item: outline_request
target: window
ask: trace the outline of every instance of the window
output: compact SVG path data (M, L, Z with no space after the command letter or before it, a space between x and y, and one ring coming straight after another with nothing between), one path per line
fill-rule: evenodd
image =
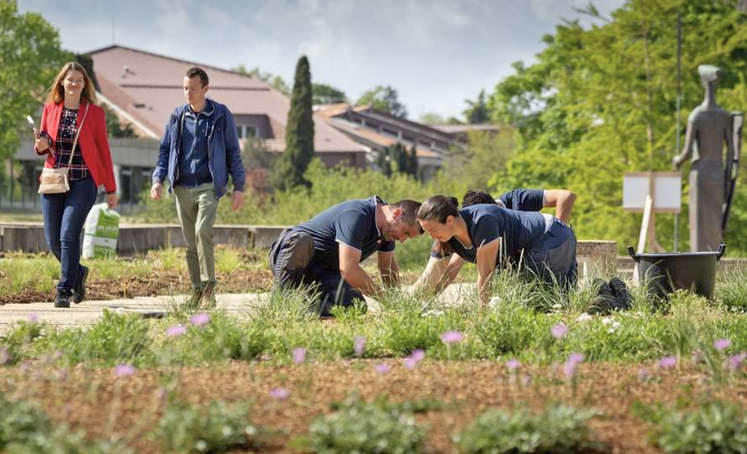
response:
M133 203L133 173L132 168L126 167L122 169L120 175L121 189L121 202L126 203Z
M259 128L255 125L237 125L236 128L238 137L241 139L252 137L259 137Z

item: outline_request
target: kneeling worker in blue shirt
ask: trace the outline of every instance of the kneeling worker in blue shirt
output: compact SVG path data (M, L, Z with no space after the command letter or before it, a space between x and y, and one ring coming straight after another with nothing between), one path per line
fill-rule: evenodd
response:
M328 315L332 305L350 306L364 295L375 297L381 294L382 288L361 268L360 263L374 253L378 252L378 264L383 283L389 286L397 286L399 282L398 266L394 256L395 241L403 242L408 239L420 235L423 231L415 218L421 203L410 200L403 200L389 205L376 195L368 199L350 200L336 205L322 212L307 222L285 230L271 247L269 261L277 285L281 287L298 287L304 285L316 285L319 293L319 310L321 315Z

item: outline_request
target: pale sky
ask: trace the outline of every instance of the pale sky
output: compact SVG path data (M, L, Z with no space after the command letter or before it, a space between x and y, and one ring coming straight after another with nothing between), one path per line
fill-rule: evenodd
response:
M297 58L304 53L309 57L313 81L341 88L353 102L366 90L377 85L391 85L396 89L411 118L416 120L424 111L460 117L467 98L474 99L482 88L490 93L501 79L512 73L511 63L519 60L530 63L542 48L540 41L543 34L552 33L561 20L581 17L573 8L587 6L588 0L252 0L201 1L192 0L18 0L19 10L40 12L60 33L63 47L81 53L116 44L227 69L242 64L250 69L256 67L280 75L291 84ZM593 0L594 5L605 15L624 4L624 0ZM590 24L589 20L582 17L582 24Z

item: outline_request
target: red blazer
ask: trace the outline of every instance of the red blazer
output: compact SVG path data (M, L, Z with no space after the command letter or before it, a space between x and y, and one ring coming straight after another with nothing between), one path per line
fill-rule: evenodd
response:
M107 137L105 113L101 107L90 104L85 122L79 136L78 141L83 159L90 172L95 184L99 186L104 185L107 193L116 193L116 186L110 149ZM44 105L41 121L40 132L45 130L51 139L53 148L55 148L62 110L64 102L56 104L51 102ZM54 168L55 158L46 150L40 152L36 150L37 154L41 155L48 154L45 164L46 168ZM85 112L87 101L81 100L76 126L79 128Z

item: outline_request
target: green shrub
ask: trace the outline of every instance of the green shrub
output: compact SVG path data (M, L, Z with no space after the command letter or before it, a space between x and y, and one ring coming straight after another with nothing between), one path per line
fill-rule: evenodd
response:
M47 328L47 324L40 322L22 321L15 325L4 340L0 342L0 365L15 365L33 346L34 341L40 337Z
M453 438L461 452L480 454L508 454L531 453L539 454L566 453L576 453L592 446L591 433L586 422L597 414L593 411L581 410L566 405L552 404L540 413L533 416L526 408L518 409L512 413L501 409L488 410L477 418Z
M715 289L715 299L721 304L730 309L737 311L747 311L747 285L746 272L741 271L730 271L720 274Z
M640 418L652 423L654 427L649 438L651 443L670 453L715 453L724 454L739 453L743 454L747 452L747 414L736 404L731 402L714 401L701 404L696 410L686 411L671 407L637 405L633 410Z
M30 439L37 430L49 430L51 425L47 417L35 407L24 401L7 401L4 396L0 393L0 450L5 449L9 445L13 443L22 443Z
M408 355L414 350L419 349L428 350L434 347L443 345L440 337L446 330L444 316L428 317L418 314L404 312L402 313L390 313L383 322L383 346L396 355Z
M0 260L0 294L9 294L18 293L24 290L34 290L51 294L54 290L55 280L59 277L60 269L59 263L51 253L31 257L27 257L21 254L18 256L11 255Z
M0 451L12 454L44 453L51 454L103 454L114 453L125 454L132 452L115 440L111 442L85 442L83 432L70 432L66 426L54 424L45 413L25 400L8 401L0 392Z
M385 453L390 454L405 454L421 452L423 441L425 437L425 430L416 424L413 414L397 405L392 405L382 400L372 403L367 403L358 399L354 399L343 405L333 414L319 417L313 421L310 427L310 435L302 442L308 450L316 453L331 454L346 454L350 453L369 454Z
M313 302L317 299L318 292L311 288L285 289L273 288L266 301L261 301L253 307L253 319L259 324L264 326L283 325L287 323L302 322L309 322L318 320L318 314L313 311Z
M167 406L157 428L149 435L159 441L166 452L219 452L238 447L257 448L261 446L259 429L248 419L249 407L247 403L239 403L230 405L222 401L212 401L206 406L178 401L172 401Z
M268 341L263 328L258 323L240 323L237 318L218 311L214 311L209 314L209 321L203 326L194 326L186 322L186 333L178 337L165 337L158 356L161 363L174 364L198 364L206 362L226 360L251 360L267 349Z
M100 361L109 366L124 363L136 365L149 364L153 362L153 354L151 349L152 339L149 335L149 324L140 314L117 314L111 311L104 311L102 318L87 330L78 329L61 331L44 339L43 344L48 351L61 351L65 360L70 364L76 364L88 361Z
M502 306L496 311L490 311L483 317L482 321L475 326L476 334L485 346L489 357L518 354L526 350L531 346L537 344L552 345L552 339L550 333L550 329L553 323L558 318L536 313L534 310L525 308L515 304L507 304Z

